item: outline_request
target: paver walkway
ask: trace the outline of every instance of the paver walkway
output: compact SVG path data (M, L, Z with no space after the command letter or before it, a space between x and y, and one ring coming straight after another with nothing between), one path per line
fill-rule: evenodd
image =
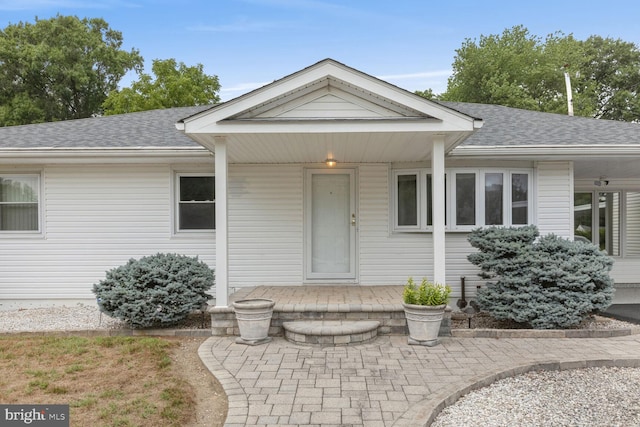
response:
M254 347L236 344L234 337L212 337L202 344L199 354L204 363L222 384L229 398L229 409L226 426L280 426L297 425L338 426L342 425L365 426L417 426L430 424L432 414L453 401L464 392L499 379L536 368L567 369L591 366L640 366L640 334L620 338L584 339L515 338L511 339L469 338L443 338L441 344L432 348L408 345L406 336L380 336L372 343L354 346L326 347L296 345L276 336L270 343Z

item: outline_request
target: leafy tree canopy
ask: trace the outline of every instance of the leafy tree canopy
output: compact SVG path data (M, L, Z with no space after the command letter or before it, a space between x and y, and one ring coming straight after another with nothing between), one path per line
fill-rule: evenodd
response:
M432 89L430 88L427 89L423 91L418 90L414 91L414 93L424 98L431 100L435 100L439 99L439 95L434 93Z
M141 70L143 59L135 48L128 52L121 49L123 39L121 32L113 30L103 19L95 18L90 19L58 15L54 18L43 20L36 18L35 23L10 24L0 32L0 126L12 125L90 117L102 113L102 105L109 93L117 88L118 82L129 70Z
M640 99L637 94L640 87L640 51L635 44L616 39L592 36L583 42L561 32L552 33L543 39L532 34L523 26L516 26L498 35L480 36L479 41L466 39L456 53L453 65L453 75L448 79L447 91L435 98L449 101L472 102L502 105L546 112L567 113L567 99L564 72L568 73L571 80L574 115L617 120L640 121ZM423 93L433 95L429 90Z
M103 106L106 115L117 114L154 109L182 106L189 106L204 105L220 101L218 94L220 87L217 76L209 76L204 73L202 64L190 67L181 62L178 64L175 59L161 60L157 59L153 61L152 69L155 79L147 74L141 74L139 80L132 83L130 87L110 93Z

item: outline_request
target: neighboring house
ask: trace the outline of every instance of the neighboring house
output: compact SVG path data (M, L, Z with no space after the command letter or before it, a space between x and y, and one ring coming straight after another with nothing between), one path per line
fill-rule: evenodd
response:
M261 285L303 286L310 284L378 285L403 284L408 276L450 283L459 296L461 275L466 277L472 293L480 282L475 267L465 259L472 249L466 240L468 231L478 226L536 224L542 232L593 241L615 258L616 302L629 302L640 288L640 125L535 112L492 105L432 102L335 61L327 59L240 97L212 107L179 108L52 123L0 128L0 308L93 300L92 285L104 277L105 271L138 257L159 252L174 252L198 256L216 270L216 304L225 307L230 293L239 288Z

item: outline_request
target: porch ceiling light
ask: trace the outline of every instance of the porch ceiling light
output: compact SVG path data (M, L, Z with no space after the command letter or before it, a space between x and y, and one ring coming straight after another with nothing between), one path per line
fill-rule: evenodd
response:
M334 158L330 157L328 158L327 158L325 162L327 166L332 167L336 165L337 163L337 162Z

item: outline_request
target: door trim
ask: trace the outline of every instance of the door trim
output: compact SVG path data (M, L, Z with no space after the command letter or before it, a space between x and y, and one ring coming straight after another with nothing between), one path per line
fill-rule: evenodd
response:
M358 271L358 252L357 248L359 223L358 225L357 198L357 168L313 169L309 169L305 169L304 179L304 277L303 279L305 283L316 283L320 282L329 283L357 283ZM312 177L316 174L345 174L350 176L350 211L351 215L355 215L355 225L350 225L350 271L347 273L313 273L311 260L312 252Z

